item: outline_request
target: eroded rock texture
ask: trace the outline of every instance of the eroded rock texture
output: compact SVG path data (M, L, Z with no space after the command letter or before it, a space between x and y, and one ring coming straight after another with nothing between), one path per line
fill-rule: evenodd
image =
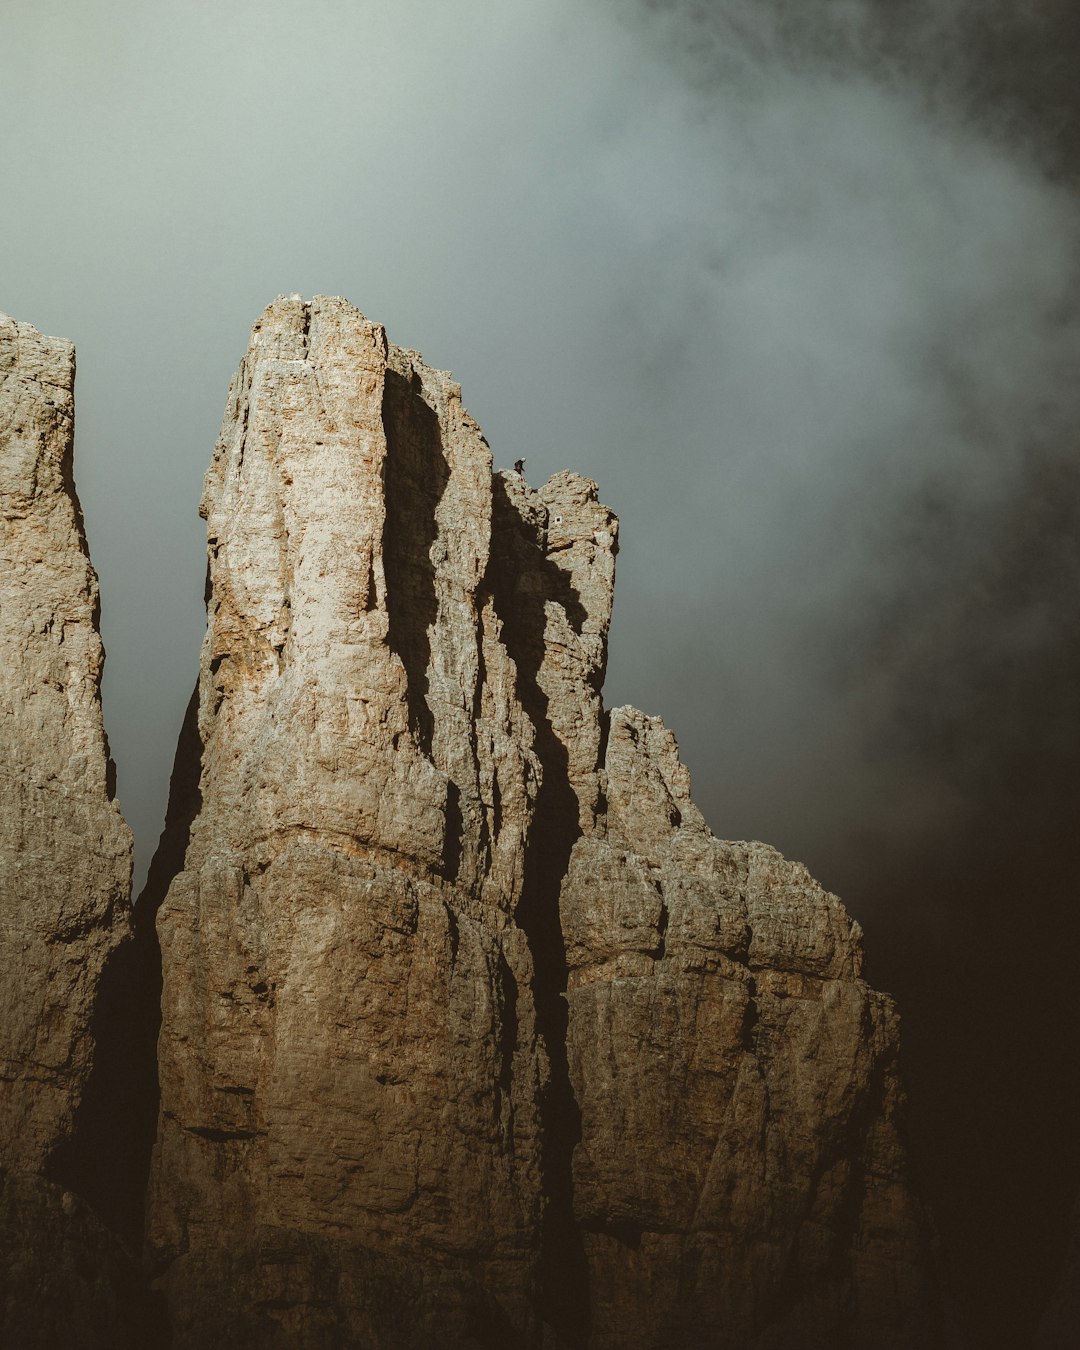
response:
M198 694L202 776L185 861L158 915L164 963L160 1134L151 1189L149 1242L178 1305L227 1302L234 1281L206 1249L238 1250L260 1226L308 1236L302 1283L318 1263L355 1284L372 1253L405 1257L426 1292L476 1277L520 1327L532 1328L541 1207L539 1098L547 1066L536 1034L530 945L513 918L541 771L486 578L491 535L491 455L450 379L387 344L383 331L340 300L280 301L264 315L236 379L204 499L210 542L210 607ZM249 1300L289 1303L253 1255ZM465 1303L430 1295L434 1317L454 1319Z
M96 1052L95 1022L102 979L110 955L128 933L132 839L112 797L111 768L103 730L99 691L103 654L97 627L98 585L88 557L72 477L74 348L0 314L0 725L0 1167L33 1172L44 1170L71 1139Z
M659 722L625 708L605 715L601 701L618 525L588 480L562 472L536 492L517 473L492 474L490 451L454 385L340 299L280 299L263 314L235 380L204 497L210 548L209 601L192 756L161 855L183 854L158 916L164 966L160 1123L149 1196L149 1252L172 1310L175 1346L443 1345L645 1347L930 1344L921 1239L897 1135L896 1022L891 1004L859 980L859 930L802 869L763 847L714 841L693 806L674 742Z
M861 981L860 928L801 867L761 844L714 840L693 804L673 736L658 720L621 707L612 711L605 763L606 827L576 842L560 901L569 968L569 1061L582 1127L573 1162L575 1213L584 1233L593 1313L592 1346L814 1347L934 1345L935 1327L921 1211L911 1198L898 1128L897 1019L892 1002Z
M98 585L88 557L72 476L74 353L73 346L0 314L0 811L0 1344L36 1349L143 1346L149 1307L135 1264L83 1198L45 1178L100 1189L82 1168L89 1102L112 1046L105 1043L115 956L130 945L131 838L114 801L99 695L103 655L97 627Z

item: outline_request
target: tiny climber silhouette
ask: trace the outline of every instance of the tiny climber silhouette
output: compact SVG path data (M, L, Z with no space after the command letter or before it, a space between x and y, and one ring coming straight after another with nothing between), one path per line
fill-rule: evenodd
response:
M518 475L523 475L525 462L525 458L518 458L514 464L514 470Z

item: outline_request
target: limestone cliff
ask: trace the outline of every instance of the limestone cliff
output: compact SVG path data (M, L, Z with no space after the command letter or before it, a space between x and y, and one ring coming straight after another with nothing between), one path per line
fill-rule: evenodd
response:
M569 1052L571 1079L582 1122L573 1165L575 1207L588 1264L594 1333L589 1346L832 1347L932 1346L936 1333L922 1213L910 1194L897 1118L903 1103L897 1073L897 1017L891 1001L861 981L860 931L835 897L823 892L803 868L760 843L723 843L710 835L693 803L674 739L658 720L623 707L611 711L604 778L607 813L601 829L576 841L559 902L569 968Z
M103 654L97 627L98 584L89 560L72 480L74 352L72 345L0 314L0 721L0 905L0 1167L40 1172L71 1138L95 1054L94 1020L105 964L128 932L132 840L112 798L111 767L103 730L99 691Z
M203 768L183 866L159 912L164 984L160 1048L161 1124L151 1185L148 1240L177 1308L226 1303L237 1279L227 1262L243 1250L252 1302L287 1304L316 1265L332 1270L335 1308L366 1281L374 1254L395 1259L417 1286L396 1315L416 1306L447 1334L464 1336L477 1315L471 1290L490 1290L515 1325L532 1326L542 1201L539 1104L547 1068L535 1027L533 956L513 914L541 777L532 727L515 697L515 671L486 582L493 508L490 453L451 380L387 344L383 331L340 300L275 304L258 324L233 388L204 499L210 543L209 623L200 670L198 728ZM296 1295L306 1310L281 1313L283 1344L316 1342L318 1291ZM266 1261L290 1233L307 1244L285 1264ZM335 1320L324 1343L344 1344Z
M0 906L0 1343L35 1350L61 1345L141 1348L146 1312L137 1271L117 1241L83 1200L61 1186L84 1180L88 1192L102 1189L82 1168L87 1125L110 1046L104 1044L117 953L130 949L131 837L112 798L111 770L98 695L103 656L97 625L98 585L89 561L72 477L74 353L72 345L0 314Z
M208 617L189 764L182 766L161 859L178 859L157 919L162 948L161 1110L149 1194L147 1250L170 1305L175 1346L385 1347L442 1345L639 1347L924 1346L934 1343L925 1251L899 1139L895 1009L860 980L859 932L837 900L769 848L714 840L695 809L673 739L656 719L601 704L619 525L588 480L563 472L536 491L517 473L493 474L490 450L453 384L340 299L279 299L261 316L233 385L203 500L209 539Z

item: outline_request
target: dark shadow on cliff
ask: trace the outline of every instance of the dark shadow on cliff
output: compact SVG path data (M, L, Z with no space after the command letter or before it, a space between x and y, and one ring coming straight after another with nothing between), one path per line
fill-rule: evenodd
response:
M833 1293L831 1323L821 1314L822 1330L812 1344L853 1350L879 1345L918 1346L920 1350L961 1350L963 1343L948 1339L944 1331L940 1271L935 1261L919 1269L926 1282L925 1301L897 1294L893 1304L859 1304L859 1276L852 1257L877 1240L895 1262L897 1291L912 1279L913 1269L904 1259L904 1231L890 1228L890 1218L875 1210L873 1176L866 1165L873 1152L874 1133L889 1116L888 1083L900 1074L898 1048L894 1045L872 1059L864 1084L855 1090L847 1117L836 1121L838 1127L817 1160L801 1210L791 1224L780 1278L767 1300L759 1302L754 1344L764 1341L773 1350L803 1350L811 1344L804 1319L807 1310ZM808 1267L798 1237L812 1230L821 1187L836 1188L840 1176L827 1242L820 1252L819 1263ZM930 1211L916 1198L911 1216L920 1237L910 1250L922 1260L938 1246ZM902 1175L906 1193L917 1198L922 1193L909 1160L904 1160ZM908 1138L906 1100L901 1099L892 1118L905 1142ZM749 1036L754 1053L762 1053L758 1035L765 1019L756 1019ZM784 1036L782 1015L773 1025L773 1035Z
M515 919L528 938L534 962L536 1015L550 1061L550 1082L541 1102L545 1207L541 1257L541 1315L569 1348L586 1345L591 1327L588 1270L581 1234L573 1216L572 1153L581 1136L580 1112L571 1087L567 1055L567 962L559 912L559 896L573 846L580 833L577 799L568 779L568 755L550 723L547 698L537 679L545 651L545 601L554 600L563 607L575 631L580 632L587 614L566 573L545 556L539 540L512 504L501 477L493 478L492 554L487 579L503 628L503 639L517 667L519 696L536 729L536 748L544 770L528 844L523 885ZM523 575L532 578L532 584L517 586Z
M32 1174L0 1170L0 1344L7 1350L162 1350L170 1344L160 1296L149 1289L135 1256L109 1231L91 1207L60 1187Z
M430 755L435 720L428 704L428 669L431 657L429 630L437 618L436 570L430 554L438 533L436 513L450 476L436 414L424 399L419 376L407 377L386 369L382 416L387 445L385 464L385 516L383 549L389 645L405 664L410 725L420 747Z
M198 810L202 747L198 730L198 688L187 707L175 756L166 821L144 890L133 907L132 937L115 951L103 974L92 1027L96 1048L93 1068L70 1141L55 1152L48 1169L49 1179L85 1197L106 1224L137 1254L142 1248L146 1189L158 1111L157 1039L160 1026L161 956L155 928L156 915L174 876L182 869L191 824ZM167 1344L160 1329L154 1345Z
M72 422L68 441L61 460L60 468L65 491L73 509L75 531L79 547L88 565L92 567L85 527L84 515L74 477L74 426ZM117 783L116 766L112 757L107 732L102 728L103 748L106 767L106 792L110 801L115 800ZM100 594L94 586L92 597L91 623L94 633L101 635L101 607ZM106 655L102 650L102 657L96 680L97 693L100 698L102 678Z

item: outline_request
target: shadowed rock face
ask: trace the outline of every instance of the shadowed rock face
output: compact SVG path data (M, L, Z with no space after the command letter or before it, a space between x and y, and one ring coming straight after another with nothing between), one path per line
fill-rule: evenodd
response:
M147 1289L137 1263L116 1236L80 1196L30 1173L7 1173L0 1169L0 1344L24 1350L155 1350L170 1344L163 1319L161 1298Z
M112 770L103 730L99 693L103 654L97 627L98 585L88 557L72 478L74 347L0 314L0 858L0 1168L37 1172L48 1169L74 1136L81 1104L94 1061L101 986L110 956L129 933L131 837L112 798Z
M562 472L536 492L516 473L493 474L489 449L454 385L340 299L281 299L264 312L234 382L203 500L210 546L208 620L184 791L176 870L157 918L163 953L160 1120L149 1193L148 1252L172 1309L174 1344L621 1346L924 1346L934 1343L925 1249L897 1134L896 1012L860 980L859 932L837 900L769 848L713 840L695 809L671 733L631 708L604 713L601 698L619 527L588 480Z
M673 736L658 720L621 707L611 712L604 780L608 807L603 827L576 842L559 901L569 969L568 1064L583 1127L573 1162L574 1212L584 1234L592 1301L593 1346L805 1347L934 1345L936 1336L922 1216L909 1191L897 1118L903 1103L897 1076L897 1020L893 1003L860 980L860 929L804 869L763 845L714 840L693 804Z

